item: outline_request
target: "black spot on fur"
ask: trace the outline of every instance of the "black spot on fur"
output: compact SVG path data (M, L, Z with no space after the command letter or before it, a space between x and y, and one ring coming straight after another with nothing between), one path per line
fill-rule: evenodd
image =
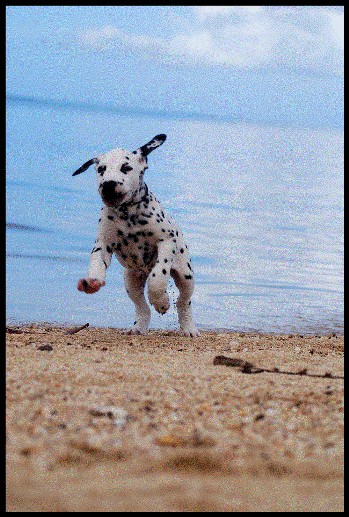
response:
M192 275L184 275L184 278L190 280L188 279L192 279Z
M139 239L136 234L129 233L127 237L130 239L132 239L135 243L139 241Z
M133 168L131 166L126 163L125 163L121 166L120 170L122 173L127 174L127 172L133 170Z
M165 276L167 273L166 269L163 269L162 271Z
M109 220L114 220L114 216L111 216L109 215L107 216Z

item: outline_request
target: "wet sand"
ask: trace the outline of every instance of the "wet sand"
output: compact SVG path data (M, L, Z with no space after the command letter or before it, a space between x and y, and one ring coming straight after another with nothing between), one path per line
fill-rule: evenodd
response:
M130 336L117 329L87 327L74 334L66 334L67 329L43 324L9 328L7 334L7 511L73 512L82 511L177 512L192 511L283 511L343 511L343 336L268 335L253 333L205 332L198 338L183 337L173 332L151 331L147 336ZM222 355L229 360L214 360Z

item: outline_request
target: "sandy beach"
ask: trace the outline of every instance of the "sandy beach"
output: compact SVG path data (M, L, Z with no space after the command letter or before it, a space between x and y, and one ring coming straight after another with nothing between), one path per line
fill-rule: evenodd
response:
M119 329L87 327L71 335L65 327L33 324L7 327L7 512L47 512L119 512L275 511L289 512L343 512L343 367L344 337L339 335L310 336L223 332L202 332L199 338L183 337L174 332L151 331L145 336L132 336Z

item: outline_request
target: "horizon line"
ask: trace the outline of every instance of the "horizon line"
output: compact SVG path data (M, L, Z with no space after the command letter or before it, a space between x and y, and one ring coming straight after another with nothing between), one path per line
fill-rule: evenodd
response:
M275 121L262 117L257 117L253 119L247 116L228 115L192 112L167 111L162 109L150 109L139 107L131 107L114 104L100 104L93 102L83 102L71 100L37 97L15 94L11 93L6 95L6 101L22 102L29 104L36 104L37 106L58 108L63 109L99 113L107 113L111 115L147 117L154 118L163 118L169 120L179 120L204 121L220 123L241 124L262 125L272 127L300 129L308 128L306 129L344 130L343 124L335 123L322 124L317 123L286 121Z

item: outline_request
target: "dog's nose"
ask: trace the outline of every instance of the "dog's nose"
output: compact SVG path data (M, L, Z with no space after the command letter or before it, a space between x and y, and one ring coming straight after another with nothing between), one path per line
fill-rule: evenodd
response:
M117 185L115 181L106 181L108 182L104 182L102 186L102 193L103 197L107 199L109 198L110 199L114 197L116 193L116 185Z
M123 200L125 196L125 194L124 193L117 190L117 182L113 181L107 181L102 184L101 195L104 202L112 204L120 204Z

